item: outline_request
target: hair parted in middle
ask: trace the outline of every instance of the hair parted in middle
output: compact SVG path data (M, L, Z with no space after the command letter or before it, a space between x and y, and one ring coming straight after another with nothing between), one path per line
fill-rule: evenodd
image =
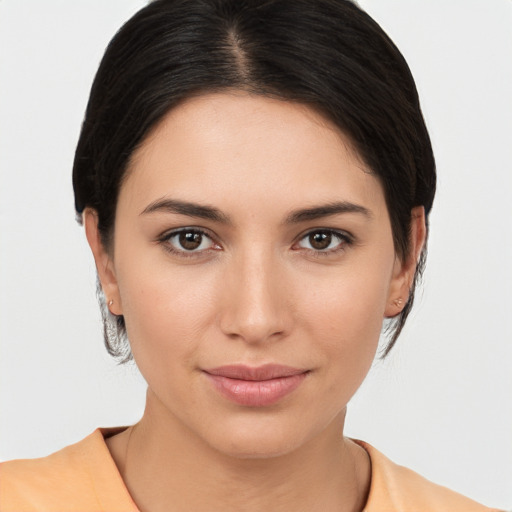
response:
M332 121L349 140L369 170L382 184L390 217L396 254L401 260L408 256L412 207L424 206L427 219L433 203L436 182L435 163L430 140L421 111L416 87L407 63L395 45L374 20L350 0L153 0L130 19L118 32L108 46L94 80L74 160L73 179L76 212L79 219L86 206L96 210L102 242L108 251L112 243L117 199L131 156L167 113L188 98L207 93L236 90L307 105ZM110 353L123 361L131 358L123 317L111 315L100 292L106 346ZM412 307L416 282L424 267L426 252L424 247L410 293L400 314L392 320L384 356L392 348Z

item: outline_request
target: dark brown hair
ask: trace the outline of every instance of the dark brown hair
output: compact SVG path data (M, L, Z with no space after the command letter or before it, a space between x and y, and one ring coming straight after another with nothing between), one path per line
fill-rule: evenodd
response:
M333 121L352 143L369 168L382 182L392 227L395 249L400 258L408 256L412 207L423 206L428 219L435 192L435 164L429 137L421 111L416 87L408 66L400 52L375 21L350 0L155 0L137 13L122 27L109 44L94 80L76 152L73 171L76 211L79 218L85 207L96 209L101 237L107 249L112 241L117 198L130 157L165 114L183 100L194 95L232 89L308 105ZM106 346L110 353L124 361L131 358L123 317L110 315L100 291ZM424 248L409 298L401 314L393 319L384 356L392 348L412 307L416 282L424 267L426 252Z

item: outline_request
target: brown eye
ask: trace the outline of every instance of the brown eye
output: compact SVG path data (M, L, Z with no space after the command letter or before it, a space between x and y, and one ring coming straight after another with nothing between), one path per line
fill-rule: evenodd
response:
M324 250L328 248L331 243L332 239L332 234L328 232L316 232L309 235L309 242L312 248L319 250Z
M160 240L164 243L167 244L172 252L185 254L186 253L200 253L209 249L214 248L215 245L210 237L205 233L199 230L193 229L181 229L183 230L173 232L168 235L166 235Z
M318 230L312 231L307 234L300 240L298 244L300 248L305 249L319 253L325 253L327 254L335 252L344 248L348 244L352 242L350 235L341 232L325 229L327 230Z
M178 237L179 243L181 247L187 250L194 250L198 248L201 244L203 236L201 233L195 232L181 232Z

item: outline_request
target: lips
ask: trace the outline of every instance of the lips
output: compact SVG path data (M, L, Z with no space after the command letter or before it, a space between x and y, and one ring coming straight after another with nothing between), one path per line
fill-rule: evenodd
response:
M287 366L274 364L268 364L257 367L251 367L243 365L230 365L204 370L205 375L213 386L215 390L228 400L237 404L252 407L261 407L274 404L298 388L310 371Z

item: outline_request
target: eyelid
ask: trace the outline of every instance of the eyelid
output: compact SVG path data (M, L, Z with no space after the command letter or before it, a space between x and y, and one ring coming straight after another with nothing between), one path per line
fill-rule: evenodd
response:
M177 255L181 257L199 257L213 250L217 250L222 249L215 236L208 230L204 228L196 226L185 226L171 229L164 232L155 239L159 243L169 252ZM301 247L294 250L300 250L307 251L316 256L327 256L344 250L355 242L355 237L347 231L333 228L319 227L309 229L298 236L292 247L293 250L303 239L317 232L328 233L340 240L340 243L334 248L322 250L320 249L312 249ZM190 251L177 249L170 244L169 240L183 232L193 232L198 233L210 240L213 246L199 251L192 250Z
M219 250L220 245L212 234L207 230L205 228L193 226L186 226L167 230L157 237L156 242L160 243L168 252L185 258L190 257L199 257L212 250ZM176 236L184 232L192 232L200 234L210 240L213 246L198 251L196 250L190 251L178 249L171 245L170 240Z
M180 233L189 231L199 233L208 237L209 238L213 239L212 235L205 228L194 226L182 226L184 227L173 228L165 231L157 237L157 241L164 241Z
M310 229L299 236L294 244L294 246L298 245L301 241L315 233L328 233L339 239L340 243L335 248L322 250L318 249L318 250L301 247L299 250L304 250L316 255L327 255L339 252L344 250L355 242L355 239L353 235L347 231L333 228L318 227Z

